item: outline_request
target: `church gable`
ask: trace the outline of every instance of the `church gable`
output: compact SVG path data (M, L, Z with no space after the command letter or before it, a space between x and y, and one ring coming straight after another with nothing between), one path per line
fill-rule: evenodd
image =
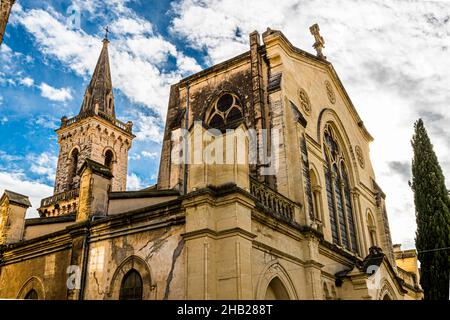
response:
M331 63L323 58L320 58L293 46L285 36L279 31L272 31L263 34L266 52L271 68L271 74L278 74L282 73L283 81L282 83L284 92L293 102L302 107L302 111L307 115L311 115L311 119L316 120L321 111L325 108L333 108L347 125L351 124L361 132L361 138L368 142L373 141L372 137L365 127L335 70ZM318 128L314 127L317 121L313 121L309 129L311 133Z

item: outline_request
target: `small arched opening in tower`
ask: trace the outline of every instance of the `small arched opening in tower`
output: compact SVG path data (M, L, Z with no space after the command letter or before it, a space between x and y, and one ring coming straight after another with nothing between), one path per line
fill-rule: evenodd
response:
M105 166L109 168L111 172L113 171L113 167L114 155L112 151L111 150L107 150L105 154Z
M71 189L75 187L75 183L74 178L76 177L77 173L78 164L79 152L77 148L74 148L70 155L70 161L69 172L68 181L69 189Z

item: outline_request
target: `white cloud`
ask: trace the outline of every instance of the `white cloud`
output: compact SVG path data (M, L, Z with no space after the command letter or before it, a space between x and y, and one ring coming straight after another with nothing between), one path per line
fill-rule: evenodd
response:
M22 159L22 157L17 155L11 155L1 150L0 151L0 159L4 161L9 162L16 161Z
M119 34L130 34L134 35L135 34L153 33L153 29L151 23L145 20L138 18L120 17L110 28L111 32Z
M413 131L413 122L419 117L423 117L438 156L446 174L448 186L450 185L450 164L442 160L450 158L450 136L448 104L450 97L448 86L450 82L450 62L448 58L450 49L450 8L447 1L342 1L279 1L275 7L272 0L243 1L237 0L181 0L174 3L172 12L175 16L171 24L171 33L187 41L191 47L206 50L209 63L216 63L248 50L248 34L254 30L265 31L267 27L281 30L293 44L314 54L312 46L314 39L308 27L317 22L325 39L325 54L335 67L366 126L376 139L371 145L371 157L378 182L387 194L387 204L393 240L410 246L414 241L415 225L413 194L409 187L407 174L399 175L388 165L394 161L410 164L412 156L410 141Z
M6 189L23 194L29 197L30 201L32 204L32 208L28 209L27 214L27 218L38 217L36 209L40 207L40 200L53 194L53 188L45 184L33 181L27 180L23 174L19 173L0 172L0 196L4 191Z
M45 128L53 129L53 130L58 128L60 123L60 119L58 119L50 115L40 115L36 116L32 119L29 120L34 121L34 123Z
M27 87L30 87L34 85L34 81L33 79L29 77L25 77L25 78L20 79L20 84L21 84Z
M136 190L142 189L142 182L140 178L134 173L131 173L131 175L127 175L127 190L131 191Z
M62 88L58 89L51 86L43 82L42 82L40 86L38 87L40 88L42 97L48 98L49 100L56 101L60 101L62 102L67 101L73 99L70 88Z
M49 182L53 182L55 178L56 167L58 158L55 156L46 152L39 155L30 154L26 157L30 165L30 171L37 174L45 177Z
M91 19L95 19L100 17L105 18L105 10L113 17L118 15L125 14L130 14L130 9L125 5L130 0L109 0L106 6L104 0L73 0L73 5L79 7L82 11L86 11L90 14L85 17Z
M159 154L158 152L154 152L142 151L141 153L143 157L144 157L148 158L153 159L157 158Z
M142 20L129 10L123 7L124 1L116 1L118 6L108 5L113 12L113 19L108 23L119 31L125 31L127 26L131 26L131 32L115 34L109 46L111 68L114 87L120 90L132 101L146 106L154 111L159 118L165 118L170 85L181 79L183 74L199 71L200 67L195 61L177 50L175 46L161 37L152 33L151 23ZM46 10L36 9L28 10L16 9L16 23L22 24L28 32L32 34L40 51L47 55L57 59L79 75L87 78L91 76L101 49L100 39L87 34L82 30L72 30L66 24L64 16L51 9ZM175 57L178 69L173 71L163 72L162 68L169 56ZM96 1L88 6L84 1L78 1L79 6L85 10L94 12L98 9L101 2ZM120 18L114 17L114 15L121 13Z
M149 140L161 143L163 137L162 132L161 122L156 118L151 116L146 116L141 114L138 116L137 127L134 133L136 136L136 140L140 141Z
M139 160L141 159L141 155L137 153L131 153L133 154L129 154L128 159L131 160Z

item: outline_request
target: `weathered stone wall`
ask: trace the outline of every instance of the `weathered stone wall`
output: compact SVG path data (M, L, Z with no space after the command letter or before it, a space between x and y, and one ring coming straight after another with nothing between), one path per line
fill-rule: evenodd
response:
M171 88L171 92L170 97L163 143L158 182L158 188L163 189L180 188L183 183L183 166L172 164L171 157L171 135L173 130L180 128L185 128L185 118L187 87L189 85L189 102L188 129L192 126L195 121L205 121L206 114L214 101L224 92L231 92L238 96L242 105L247 126L252 128L252 109L251 90L252 84L251 79L250 60L248 55L243 55L225 62L201 73L204 76L197 76L186 79Z
M44 224L30 225L26 226L24 233L23 239L28 240L42 236L65 229L69 225L73 224L73 221L67 221L69 222L54 223L48 224Z
M0 245L10 244L18 242L22 240L25 226L25 218L27 207L21 206L11 202L5 197L3 201L0 204Z
M90 244L88 268L88 280L85 293L85 299L119 299L120 284L127 270L127 262L134 259L134 268L141 273L141 277L145 277L145 268L149 273L149 286L144 286L144 299L185 299L184 280L185 261L184 250L184 241L181 236L185 226L176 227L156 229L138 233L130 234L104 240L95 241Z
M66 287L67 275L66 270L70 263L70 250L66 249L51 253L42 250L38 256L20 261L14 261L14 263L7 263L1 266L0 281L0 298L24 298L31 288L37 291L39 299L58 300L65 300L67 297L67 285Z

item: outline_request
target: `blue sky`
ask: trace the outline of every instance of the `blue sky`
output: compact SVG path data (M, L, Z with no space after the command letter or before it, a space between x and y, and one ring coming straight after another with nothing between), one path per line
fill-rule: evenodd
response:
M85 88L89 81L92 70L101 48L101 40L104 35L104 27L108 26L112 31L109 36L114 50L116 39L126 46L124 42L130 39L156 39L154 45L161 45L170 47L161 50L155 49L154 53L161 56L172 50L171 46L178 48L186 47L185 51L193 60L193 69L178 68L176 57L169 55L152 59L151 55L141 58L149 67L156 66L156 77L160 77L159 72L167 74L168 80L163 80L164 89L157 83L159 94L164 96L168 85L204 66L201 50L190 49L182 40L172 36L168 31L171 6L169 1L153 1L150 8L144 0L127 3L125 8L118 8L114 3L110 6L90 1L91 8L82 1L18 1L14 8L1 51L1 62L6 64L0 74L1 102L0 134L2 138L0 142L0 169L4 171L12 171L32 181L51 186L53 182L58 148L55 132L63 115L74 116L79 111ZM160 138L164 123L164 103L147 102L145 96L135 99L131 87L125 95L114 82L114 63L112 63L117 117L125 121L130 120L135 122L138 136L130 153L129 174L129 189L135 189L154 184L159 162ZM48 39L36 39L36 33L42 33L42 29L55 24L63 28L53 33L49 31L48 38L62 39L64 45L71 45L66 33L71 31L74 41L89 39L91 57L78 58L56 53L58 44L47 44ZM137 24L147 23L141 30L128 34L124 31L129 26L133 27ZM71 25L67 19L75 16L70 8L75 8L80 24ZM147 117L151 117L154 129L142 128ZM88 61L89 66L78 68L70 65L74 61L83 65ZM116 26L113 21L126 20L123 26ZM37 21L45 14L46 23Z
M153 184L157 175L162 135L170 85L190 74L248 50L248 34L254 30L264 31L268 27L282 30L294 45L311 52L313 40L308 27L317 21L326 42L324 53L334 65L366 126L375 139L371 146L371 157L378 182L388 196L387 205L394 242L400 242L409 248L413 244L415 225L412 193L408 186L412 151L410 145L414 121L420 116L424 119L449 184L450 172L449 83L450 5L449 1L345 0L328 1L314 0L274 2L270 0L249 1L235 0L192 0L162 1L92 0L56 1L16 0L3 43L0 48L0 191L5 188L28 194L36 209L40 198L51 195L58 150L55 131L62 115L73 116L77 113L100 51L105 25L110 27L110 57L117 115L121 121L133 120L136 137L129 154L128 189L136 189Z

